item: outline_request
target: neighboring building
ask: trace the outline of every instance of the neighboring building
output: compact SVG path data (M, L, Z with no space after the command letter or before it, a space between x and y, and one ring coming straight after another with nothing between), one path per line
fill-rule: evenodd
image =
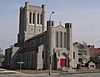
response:
M0 55L3 54L3 51L0 47Z
M86 67L85 66L88 62L89 60L90 62L90 54L88 46L84 43L83 44L78 42L76 42L72 45L74 45L74 50L76 53L76 58L77 56L76 63L82 67Z
M72 68L76 68L77 64L78 63L74 63L76 60L76 52L73 52L72 34L72 24L70 23L65 23L65 26L62 26L60 23L58 26L53 23L55 22L50 20L48 21L47 22L47 29L45 32L45 7L43 4L40 8L40 6L33 6L28 4L30 3L26 2L25 5L25 7L21 7L20 10L20 16L19 27L18 42L13 46L5 50L6 55L5 53L6 58L5 61L5 65L3 66L7 66L4 68L14 69L18 69L19 67L18 61L19 62L24 62L24 65L23 63L22 68L27 69L48 69L51 62L52 64L52 68L55 69L59 69L63 68L63 67L67 69L68 67Z
M91 61L95 62L96 63L96 67L99 68L100 68L100 48L96 48L93 46L89 46L90 53L90 57Z
M0 68L2 65L2 63L4 60L3 50L0 48Z
M17 47L11 46L11 47L5 50L5 61L4 66L9 69L10 68L14 68L14 67L18 65L14 62L16 62L16 59L17 61L16 56L18 56L19 52L19 47ZM15 61L13 61L14 59Z

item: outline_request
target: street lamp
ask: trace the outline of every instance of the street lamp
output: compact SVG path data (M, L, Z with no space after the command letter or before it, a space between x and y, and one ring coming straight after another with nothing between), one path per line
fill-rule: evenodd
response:
M51 75L52 67L52 52L53 52L51 48L51 45L49 51L50 54L49 59L50 60L49 63L50 61L49 66L49 75ZM50 24L51 23L51 17L54 12L55 11L51 12L49 19ZM51 26L52 25L50 25L50 26ZM50 40L50 42L51 42L51 41Z
M51 21L51 17L53 13L54 13L56 12L52 11L49 18L49 21Z

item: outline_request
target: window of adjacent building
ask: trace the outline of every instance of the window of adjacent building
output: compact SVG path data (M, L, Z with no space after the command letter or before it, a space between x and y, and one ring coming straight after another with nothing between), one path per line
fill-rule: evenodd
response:
M40 20L40 24L42 24L42 15L41 13Z
M58 30L56 33L56 47L58 47Z
M78 59L80 63L83 63L83 59L81 58Z
M82 55L82 53L78 53L78 55Z
M62 47L62 32L60 32L60 37L59 35L60 39L60 47Z
M30 11L29 18L29 23L31 23L31 19L32 13Z
M64 32L64 45L65 49L67 46L67 34L68 33Z
M35 13L33 13L33 24L35 24Z
M84 55L87 55L87 51L84 50Z
M75 52L73 52L73 59L75 59Z
M39 14L37 14L37 24L39 24Z

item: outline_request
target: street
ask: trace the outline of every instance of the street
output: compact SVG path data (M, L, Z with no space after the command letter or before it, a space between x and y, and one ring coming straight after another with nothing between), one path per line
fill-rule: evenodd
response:
M84 74L66 74L62 75L64 74L60 75L56 75L58 76L52 75L35 75L33 74L34 75L30 74L14 74L10 75L12 74L7 75L5 74L6 75L1 74L0 77L100 77L100 73L88 73Z

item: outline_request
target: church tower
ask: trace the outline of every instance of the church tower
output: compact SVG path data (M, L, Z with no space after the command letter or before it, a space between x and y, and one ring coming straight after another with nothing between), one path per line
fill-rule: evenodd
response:
M31 5L30 6L28 2L25 2L25 6L24 7L20 7L19 23L19 30L18 39L18 43L22 44L23 43L27 40L31 38L36 35L41 33L44 32L45 24L45 5L39 6L35 6Z

